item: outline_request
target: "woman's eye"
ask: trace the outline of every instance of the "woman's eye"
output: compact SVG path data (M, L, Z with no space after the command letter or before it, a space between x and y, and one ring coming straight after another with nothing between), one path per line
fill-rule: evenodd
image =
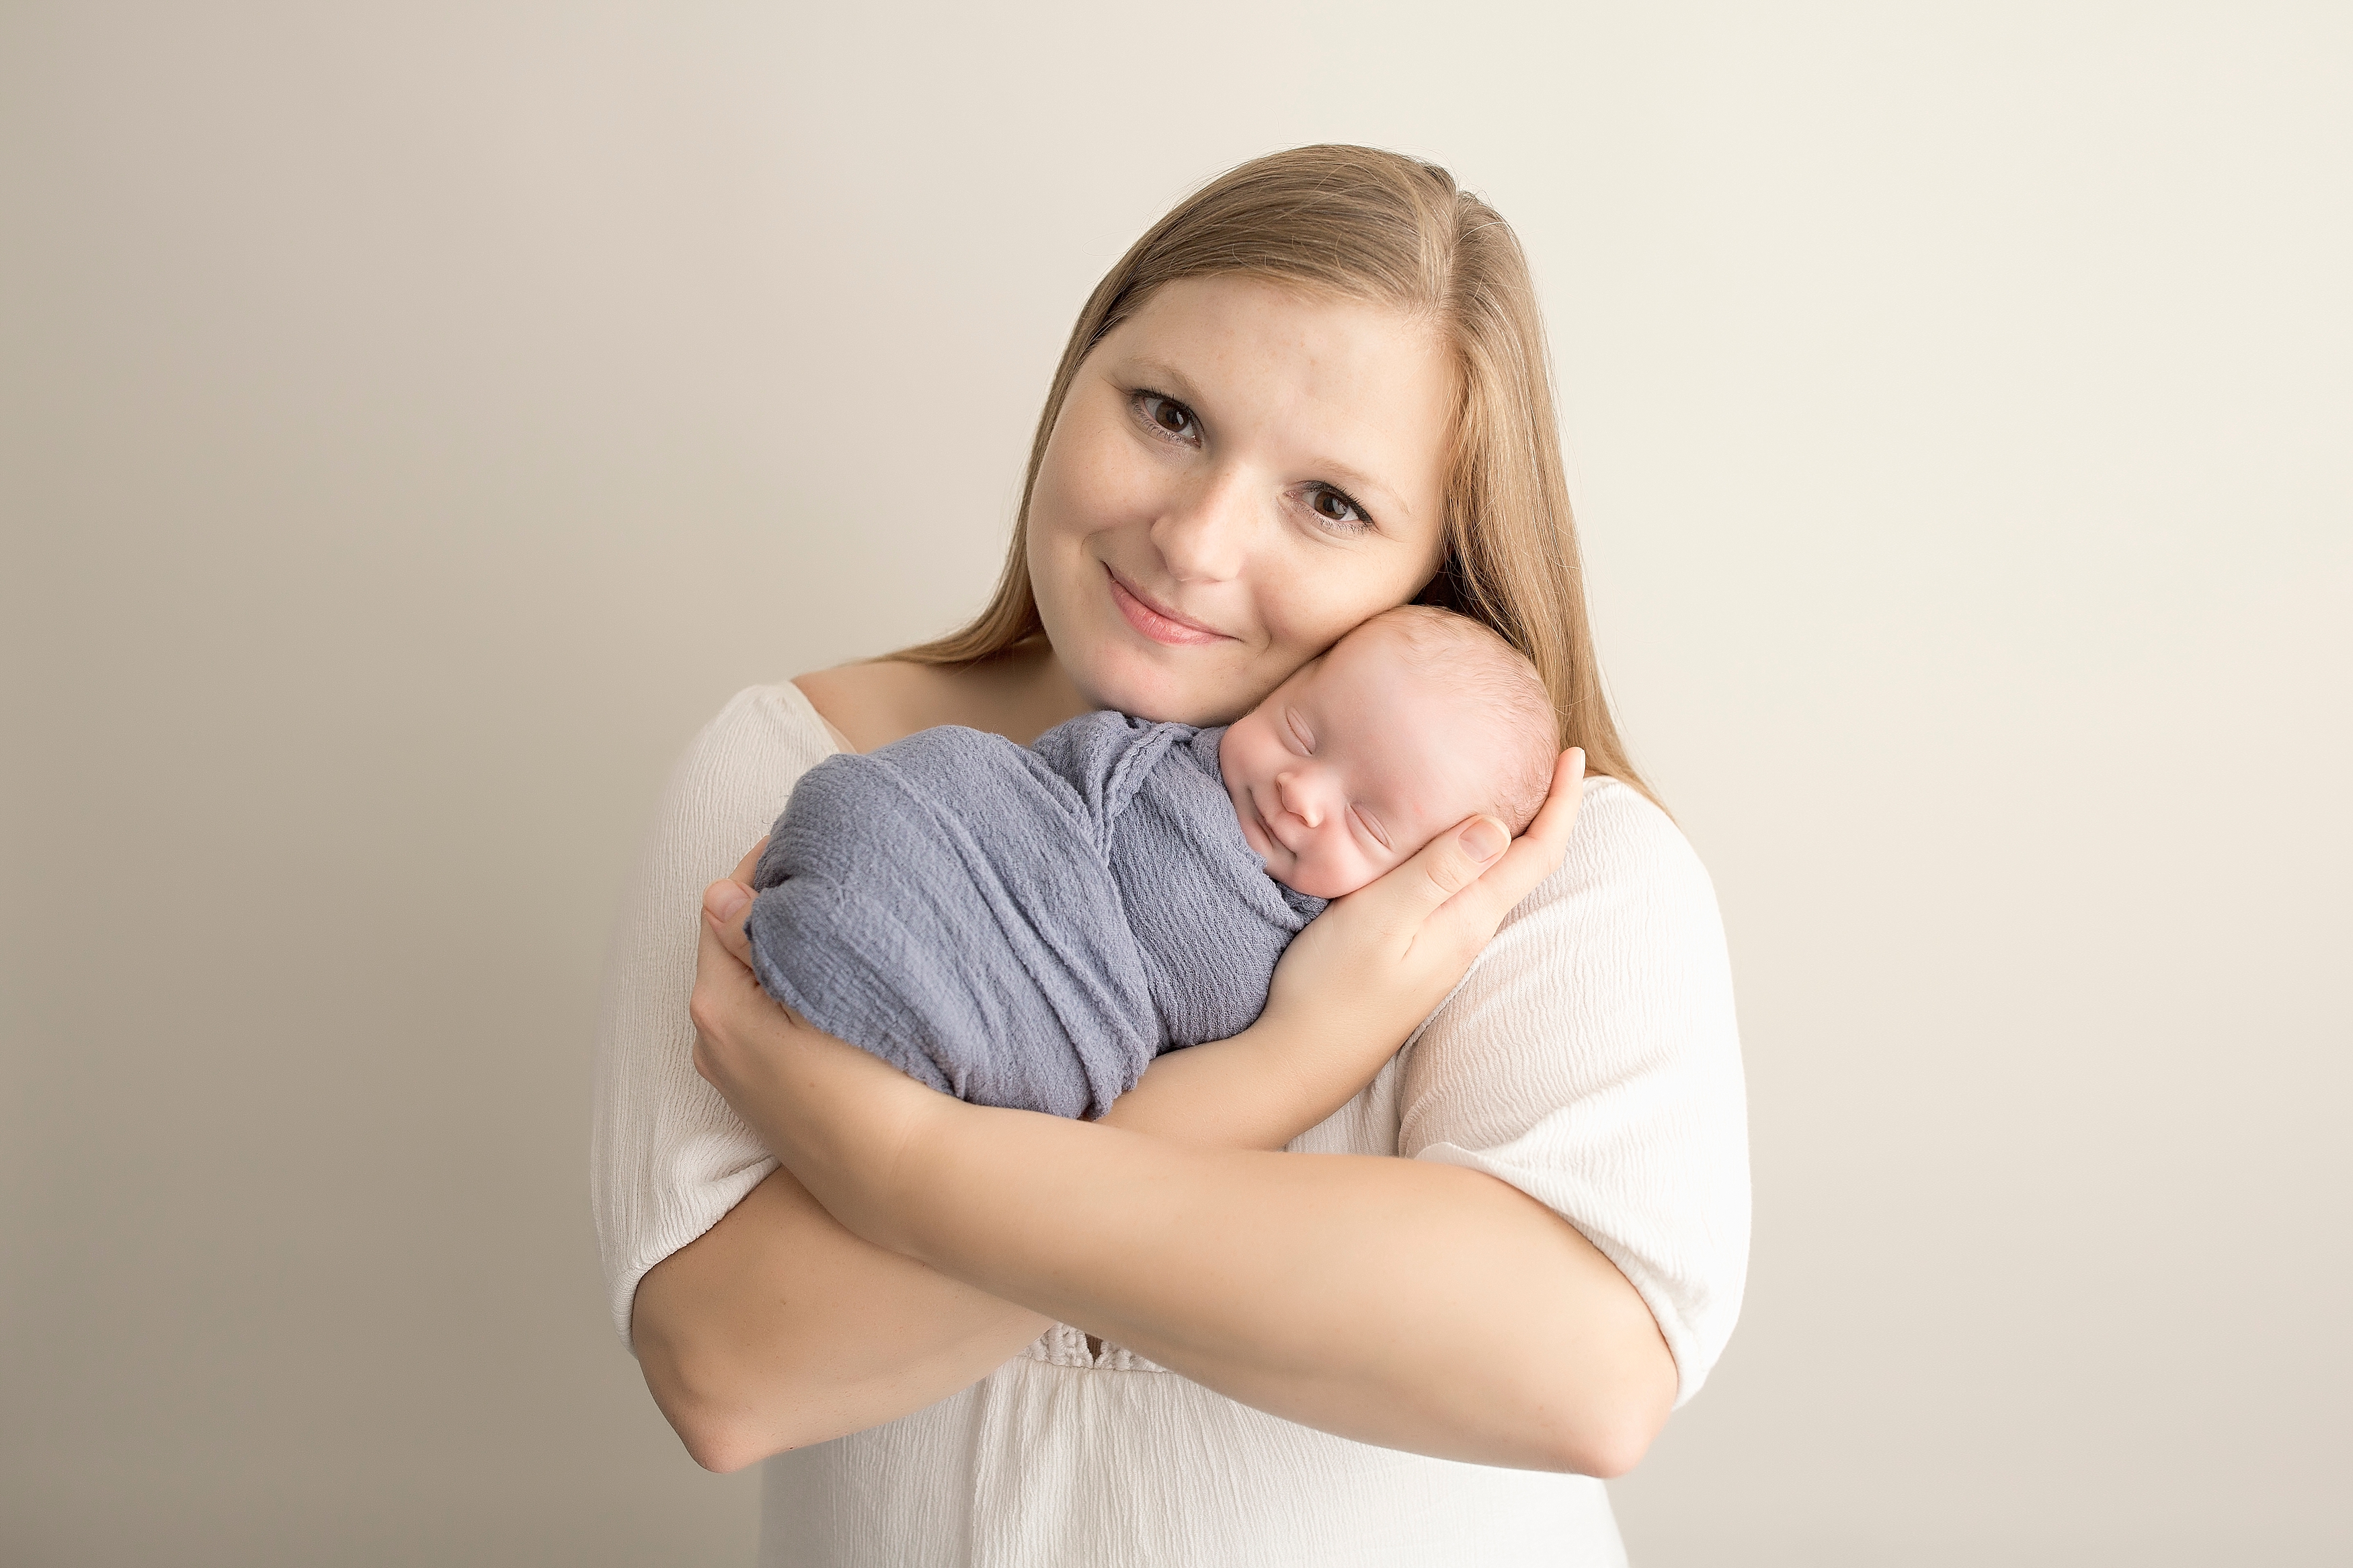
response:
M1317 485L1311 493L1308 503L1320 522L1335 531L1348 533L1359 532L1371 526L1372 521L1358 504L1345 493L1327 485Z
M1177 439L1189 439L1198 434L1198 420L1189 408L1173 399L1161 395L1145 392L1134 395L1136 405L1143 416L1160 434Z

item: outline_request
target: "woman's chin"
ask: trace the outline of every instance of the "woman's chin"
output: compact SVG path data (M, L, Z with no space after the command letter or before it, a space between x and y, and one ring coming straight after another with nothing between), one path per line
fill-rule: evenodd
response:
M1237 702L1236 672L1202 658L1169 659L1126 648L1111 648L1077 677L1081 689L1092 702L1151 721L1207 726L1229 721L1249 709L1248 696Z

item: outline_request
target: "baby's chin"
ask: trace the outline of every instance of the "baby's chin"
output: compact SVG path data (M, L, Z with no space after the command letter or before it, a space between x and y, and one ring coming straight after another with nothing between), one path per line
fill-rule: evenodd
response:
M1330 900L1338 899L1355 891L1373 879L1369 874L1352 878L1335 871L1294 868L1289 875L1271 872L1278 881L1295 891L1308 896Z
M1309 868L1299 865L1294 857L1276 847L1272 855L1261 849L1261 858L1266 862L1268 875L1281 884L1300 894L1328 900L1342 897L1372 879L1368 875L1352 879L1329 868Z

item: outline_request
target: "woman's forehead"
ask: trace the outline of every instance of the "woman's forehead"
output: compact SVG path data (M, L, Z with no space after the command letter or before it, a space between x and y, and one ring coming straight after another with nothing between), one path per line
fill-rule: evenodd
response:
M1198 391L1217 383L1244 380L1250 372L1272 368L1299 389L1337 405L1357 403L1394 404L1378 384L1366 385L1364 373L1374 370L1438 383L1438 389L1451 394L1456 370L1448 343L1427 316L1373 300L1333 295L1240 274L1175 279L1153 291L1106 340L1178 374L1199 378Z

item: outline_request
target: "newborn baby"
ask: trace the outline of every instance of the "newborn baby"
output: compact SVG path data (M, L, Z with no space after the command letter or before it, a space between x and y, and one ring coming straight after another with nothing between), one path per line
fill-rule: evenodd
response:
M1362 887L1475 812L1524 830L1546 798L1554 756L1554 710L1533 666L1483 625L1432 607L1407 606L1370 619L1297 672L1231 727L1203 729L1095 711L1052 729L1029 747L955 725L922 731L874 752L828 757L801 777L757 867L747 932L755 973L768 993L821 1029L872 1052L935 1089L979 1103L1095 1118L1130 1088L1158 1052L1234 1036L1258 1017L1282 949L1332 900Z

